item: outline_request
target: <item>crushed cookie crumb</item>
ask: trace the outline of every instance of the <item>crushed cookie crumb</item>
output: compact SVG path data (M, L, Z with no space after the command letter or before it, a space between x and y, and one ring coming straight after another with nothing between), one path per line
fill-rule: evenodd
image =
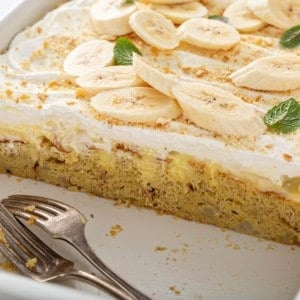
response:
M26 265L27 268L31 270L36 266L37 262L37 258L35 257L27 260L25 265Z
M121 225L117 224L113 226L112 226L109 232L109 234L106 234L107 236L116 237L119 233L123 231L123 227L122 229Z
M24 210L30 212L32 212L36 209L35 205L29 205L25 207L24 206Z
M75 91L75 95L77 99L80 98L86 98L90 97L90 93L84 89L82 88L76 88Z
M12 263L8 261L4 262L0 262L0 268L6 271L11 272L15 272L16 270L15 266Z
M28 218L27 222L29 225L34 225L36 222L36 217L32 215L31 215L29 219Z
M42 101L42 102L46 102L45 101L47 98L48 97L47 94L42 93L38 93L37 95L38 99Z
M14 92L10 89L6 89L5 92L5 93L7 97L11 97L13 93Z
M155 252L159 252L167 250L167 247L161 246L156 246L155 251Z
M9 245L6 239L2 228L0 228L0 243L4 244L6 247L9 246Z
M181 292L177 289L175 285L173 287L172 285L169 289L173 292L176 294L174 295L181 295Z
M36 29L37 33L40 34L42 33L42 29L39 25Z
M292 156L286 153L282 153L284 154L282 155L284 159L288 162L291 162L293 158Z

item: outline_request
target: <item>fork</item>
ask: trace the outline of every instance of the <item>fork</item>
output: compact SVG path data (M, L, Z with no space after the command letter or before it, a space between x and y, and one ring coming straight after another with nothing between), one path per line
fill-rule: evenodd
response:
M23 224L14 217L13 214L0 203L0 249L7 257L21 272L38 281L43 282L56 279L71 278L91 284L106 291L118 299L127 300L133 299L124 292L124 291L113 285L111 283L96 276L81 270L74 269L74 262L71 261L61 256L49 247ZM31 266L26 264L34 258L36 263Z
M87 242L84 229L85 229L86 219L77 209L53 199L43 197L27 195L12 195L7 198L3 199L2 202L13 214L24 219L29 220L33 216L35 219L35 224L37 225L47 232L52 238L66 241L75 248L100 272L135 299L144 300L151 300L149 297L142 293L132 286L106 266L104 262L97 257ZM33 205L35 210L29 211L26 208Z

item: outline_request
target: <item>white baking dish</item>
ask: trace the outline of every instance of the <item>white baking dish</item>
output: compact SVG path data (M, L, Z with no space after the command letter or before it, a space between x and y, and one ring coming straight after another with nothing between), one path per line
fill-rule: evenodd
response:
M169 216L160 216L152 211L116 206L111 201L89 196L78 192L73 192L45 184L28 180L20 180L12 176L0 175L0 198L15 193L33 194L51 197L69 203L84 213L88 219L87 236L94 249L102 259L122 276L155 299L216 299L233 300L237 299L288 300L294 298L300 284L300 248L282 245L219 229L212 226L183 221ZM48 10L56 5L56 1L37 0L33 1L9 0L0 0L0 48L4 49L15 34L27 25L31 24ZM0 279L0 299L16 299L21 296L14 293L14 285L24 288L28 283L21 283L18 277L14 280L10 277L6 285ZM76 258L78 266L89 268L80 257L74 255L69 248L50 241L62 251L64 256ZM31 293L44 293L58 299L63 299L59 289L49 294L46 284L44 288L40 286L30 289ZM123 229L115 238L110 235L110 228L119 223ZM71 283L77 290L87 290L86 285ZM29 298L24 293L23 299ZM93 293L99 293L89 289Z
M21 30L27 26L33 23L39 19L48 11L54 8L65 0L1 0L0 5L0 51L6 49L12 37Z

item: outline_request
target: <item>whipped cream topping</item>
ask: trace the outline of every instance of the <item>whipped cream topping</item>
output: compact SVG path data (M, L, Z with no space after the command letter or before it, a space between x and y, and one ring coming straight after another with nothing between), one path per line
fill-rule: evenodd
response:
M95 148L109 150L114 142L128 143L140 149L147 148L155 149L158 157L164 158L173 150L193 156L197 159L219 164L225 169L240 177L244 177L254 181L264 190L284 191L281 187L287 178L300 177L300 130L288 135L280 135L268 132L256 139L221 137L191 124L182 118L174 120L162 120L160 126L125 123L114 121L98 115L89 102L90 96L83 91L74 83L74 79L63 72L62 64L66 55L79 44L85 41L100 37L89 22L89 8L96 0L76 0L67 3L46 15L44 19L17 35L13 41L7 54L0 56L0 137L27 140L39 145L43 136L56 141L65 149L80 152L85 152ZM233 93L252 105L262 114L276 104L291 97L300 99L300 89L284 92L260 92L234 86L228 78L228 74L247 64L251 60L262 57L275 55L283 51L275 42L271 47L269 39L276 40L277 30L271 38L258 37L262 31L254 35L242 35L242 42L231 50L214 52L183 44L174 51L157 51L143 43L138 37L131 35L131 39L142 50L144 55L163 71L175 74L183 80L191 81L200 80L222 88ZM299 55L299 50L292 50L293 54ZM78 32L73 28L86 28ZM264 47L264 41L268 46Z

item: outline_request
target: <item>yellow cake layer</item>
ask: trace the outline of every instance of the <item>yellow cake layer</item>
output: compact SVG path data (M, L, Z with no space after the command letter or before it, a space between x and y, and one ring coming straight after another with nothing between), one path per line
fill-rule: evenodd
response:
M258 190L255 184L240 179L225 171L218 165L196 160L190 156L178 153L172 152L164 159L158 159L150 149L141 152L120 143L113 144L111 152L97 149L91 150L85 154L63 151L45 138L39 150L32 144L20 141L13 142L4 140L0 144L0 172L43 181L65 187L76 187L84 191L97 195L118 200L127 201L135 205L150 208L180 217L188 220L207 223L239 232L288 244L299 244L300 238L300 202L288 200L285 196L272 192L263 192Z

